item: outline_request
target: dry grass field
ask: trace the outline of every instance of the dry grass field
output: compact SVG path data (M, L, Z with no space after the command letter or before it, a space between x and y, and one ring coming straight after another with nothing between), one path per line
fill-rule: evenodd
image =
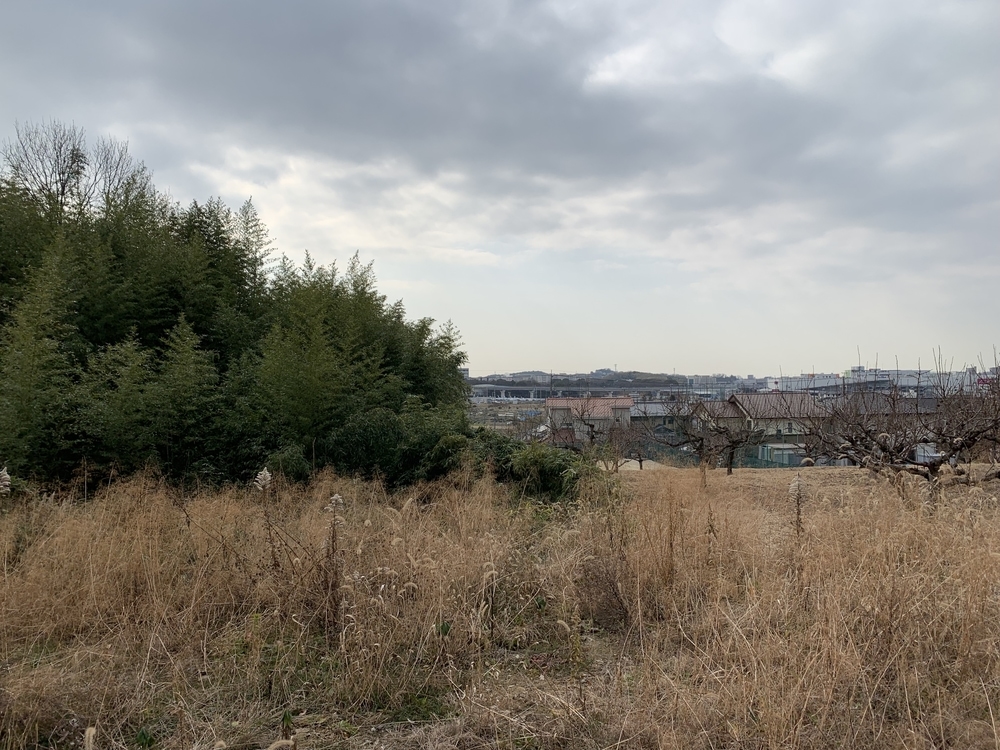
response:
M324 474L306 487L274 485L266 494L239 489L185 495L148 477L118 482L85 503L66 496L7 506L0 518L0 748L82 747L85 728L96 726L96 748L257 748L292 734L299 748L1000 748L1000 486L952 487L933 505L917 479L902 487L856 469L802 469L799 518L789 491L795 470L709 471L705 487L697 470L666 469L599 478L574 507L533 505L490 481L464 475L389 497L379 486Z

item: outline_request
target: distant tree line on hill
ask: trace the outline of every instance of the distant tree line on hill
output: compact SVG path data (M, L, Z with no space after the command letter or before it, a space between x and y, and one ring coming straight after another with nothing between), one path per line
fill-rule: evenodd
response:
M153 463L171 478L245 479L266 464L296 478L322 466L383 477L394 484L432 477L453 467L470 437L465 414L467 390L458 368L466 360L454 327L435 328L432 319L407 320L402 303L391 304L377 292L372 268L355 257L345 269L271 260L271 241L251 202L234 211L217 199L181 207L156 190L144 165L133 160L124 144L105 139L90 147L79 129L58 123L18 126L16 137L4 144L0 172L0 461L15 477L66 480L83 467L94 475L129 473Z

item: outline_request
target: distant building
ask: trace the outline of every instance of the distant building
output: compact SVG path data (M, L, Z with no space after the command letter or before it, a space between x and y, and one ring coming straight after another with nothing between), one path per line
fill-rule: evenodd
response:
M550 374L540 371L523 371L509 374L509 379L515 382L520 383L548 384L551 379Z
M644 433L656 436L671 437L678 438L687 429L692 413L692 404L687 400L675 398L671 400L647 401L636 401L630 411L630 424L642 426Z
M756 393L752 394L734 394L728 401L737 407L752 429L761 431L765 442L796 443L802 441L809 431L812 422L823 417L824 413L811 395L806 393Z
M633 399L629 397L614 397L606 398L597 397L593 398L547 398L545 404L547 417L553 443L562 447L579 447L597 442L609 435L615 430L628 428L631 420L631 411L634 405Z

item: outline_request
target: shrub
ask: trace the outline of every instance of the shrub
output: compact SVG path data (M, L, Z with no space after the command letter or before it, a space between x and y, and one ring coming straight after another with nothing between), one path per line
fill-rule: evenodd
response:
M580 480L595 469L579 454L541 443L527 443L496 432L480 428L475 434L470 450L473 459L482 467L490 467L498 481L518 484L524 493L550 502L573 499L577 496Z
M291 443L286 445L268 457L266 464L273 472L282 474L287 478L297 481L303 481L309 478L311 471L311 465L305 454L303 447L298 444Z
M469 444L469 440L465 435L457 434L447 434L441 437L433 449L426 453L420 463L417 474L423 479L433 480L459 468L462 462L462 458Z
M404 425L398 415L386 408L378 408L353 414L340 429L335 432L332 440L336 466L348 472L358 472L369 478L377 474L385 475L394 471L399 459L405 439Z

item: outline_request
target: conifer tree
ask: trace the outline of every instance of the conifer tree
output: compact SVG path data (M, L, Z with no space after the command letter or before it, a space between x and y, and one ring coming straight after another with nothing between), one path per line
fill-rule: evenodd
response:
M342 274L335 266L268 262L273 245L251 201L235 212L217 198L183 208L157 192L145 167L131 158L126 144L104 138L91 148L78 127L52 124L18 126L15 140L3 144L0 168L0 460L17 473L44 480L68 477L81 462L99 470L133 471L153 460L171 477L202 476L248 477L272 456L282 470L300 476L329 463L346 472L378 473L395 483L433 475L447 465L468 429L464 419L465 386L457 367L465 360L454 329L437 329L430 320L407 321L401 301L390 305L377 289L373 266L353 257Z
M190 324L182 317L166 338L162 363L157 374L148 385L148 408L154 443L164 467L177 476L202 468L206 471L215 468L208 451L218 402L217 390L218 374L213 361L213 354L200 348L200 339L194 332Z
M58 242L47 253L40 268L33 272L23 297L0 333L0 459L15 473L35 473L44 476L63 472L72 461L72 439L78 395L74 376L76 369L71 347L74 330L69 321L72 306L62 245Z
M125 473L141 468L148 460L156 458L156 437L153 429L154 417L150 388L154 375L151 352L142 348L133 337L119 344L107 346L90 357L87 370L82 377L83 405L81 412L81 431L86 441L84 454L100 468L116 467L120 472Z

